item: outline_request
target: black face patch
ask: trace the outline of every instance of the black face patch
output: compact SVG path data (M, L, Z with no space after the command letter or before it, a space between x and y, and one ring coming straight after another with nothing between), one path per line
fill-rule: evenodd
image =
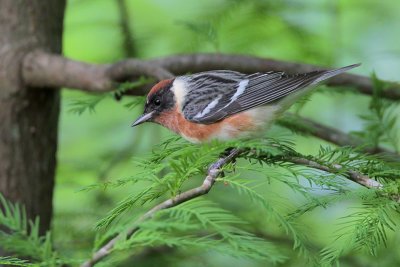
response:
M172 82L167 85L154 93L148 96L147 101L145 105L144 113L149 113L154 111L153 119L158 116L161 112L165 111L170 110L175 106L174 98L174 94L171 90L172 84Z

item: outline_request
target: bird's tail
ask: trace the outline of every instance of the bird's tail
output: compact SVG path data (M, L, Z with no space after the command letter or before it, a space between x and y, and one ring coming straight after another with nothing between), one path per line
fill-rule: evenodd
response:
M359 62L358 64L354 64L340 68L331 70L311 72L308 74L312 75L316 78L311 81L306 87L295 92L291 94L279 101L279 104L281 108L281 112L287 109L300 98L306 95L312 90L316 87L316 85L323 81L352 69L361 65Z
M310 85L314 85L319 83L320 82L335 76L361 65L361 63L357 63L359 64L354 64L336 69L332 70L324 71L321 76L320 76L311 83Z

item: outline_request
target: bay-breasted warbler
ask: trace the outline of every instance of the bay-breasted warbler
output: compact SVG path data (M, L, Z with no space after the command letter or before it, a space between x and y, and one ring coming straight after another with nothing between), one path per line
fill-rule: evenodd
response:
M275 119L292 105L297 99L306 94L320 82L356 67L361 64L352 65L332 70L315 71L301 74L290 75L283 72L272 71L263 73L245 74L239 72L227 70L216 70L181 76L171 79L161 81L152 88L147 97L144 112L131 126L135 126L144 122L154 122L162 125L194 143L206 142L215 139L225 140L248 137L261 133L273 123Z

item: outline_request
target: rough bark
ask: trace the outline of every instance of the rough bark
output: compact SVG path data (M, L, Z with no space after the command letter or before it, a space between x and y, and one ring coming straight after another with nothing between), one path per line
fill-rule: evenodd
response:
M55 53L61 53L61 40L65 0L0 0L0 145L0 192L8 199L25 205L29 218L40 216L41 224L41 232L49 228L52 212L52 199L56 161L58 117L59 113L59 90L44 89L30 90L23 82L21 72L22 60L27 53L37 49Z

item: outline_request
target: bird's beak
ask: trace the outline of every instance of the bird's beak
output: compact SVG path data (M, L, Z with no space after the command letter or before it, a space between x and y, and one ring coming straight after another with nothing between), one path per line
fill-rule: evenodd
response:
M143 114L135 120L135 122L130 126L132 127L136 126L147 121L151 119L154 113L154 111L146 114Z

